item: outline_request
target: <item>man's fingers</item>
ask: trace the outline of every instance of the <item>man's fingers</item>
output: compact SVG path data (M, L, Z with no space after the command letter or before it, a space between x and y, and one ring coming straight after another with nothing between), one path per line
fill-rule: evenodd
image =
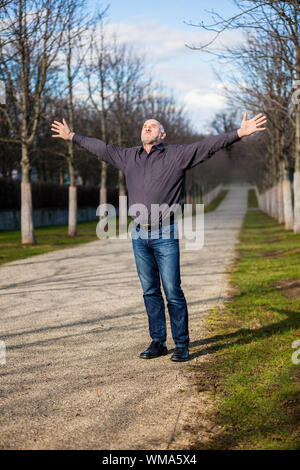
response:
M266 116L263 116L263 117L259 119L256 121L255 120L256 124L264 124L262 123L267 122L267 120Z
M259 117L263 115L263 113L260 113L253 118L255 121L259 118Z
M256 122L256 126L260 126L266 124L267 120L262 120L264 121L258 122L260 123Z
M244 112L243 121L246 121L247 119L247 112Z
M262 120L267 119L268 118L264 115L262 116L254 121L259 122Z
M60 135L51 135L51 137L60 137Z

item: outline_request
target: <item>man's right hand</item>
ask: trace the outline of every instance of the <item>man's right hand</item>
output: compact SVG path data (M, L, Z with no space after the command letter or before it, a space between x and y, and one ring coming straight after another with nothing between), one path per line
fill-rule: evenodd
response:
M57 137L61 138L64 140L72 140L73 137L75 133L71 131L64 118L62 119L63 123L57 122L59 121L54 121L51 126L51 129L54 133L55 132L59 133L51 136L55 138Z

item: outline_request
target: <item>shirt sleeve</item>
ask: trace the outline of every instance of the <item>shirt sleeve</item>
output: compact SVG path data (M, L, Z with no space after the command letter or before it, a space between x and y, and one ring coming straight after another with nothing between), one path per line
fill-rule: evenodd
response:
M237 141L242 139L238 137L237 129L232 131L225 133L220 134L216 136L209 136L204 138L200 141L190 144L178 145L176 151L176 158L181 170L186 170L192 168L198 164L203 162L211 157L215 153L219 150L225 148L230 145Z
M115 145L110 145L99 139L85 136L75 133L71 141L84 148L93 154L96 155L99 160L104 161L125 172L126 155L125 151L119 147Z

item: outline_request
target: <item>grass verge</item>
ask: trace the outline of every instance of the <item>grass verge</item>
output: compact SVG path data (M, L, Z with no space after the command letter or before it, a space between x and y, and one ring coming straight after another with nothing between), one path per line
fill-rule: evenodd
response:
M82 222L77 225L77 237L68 237L67 233L68 229L67 225L40 227L35 229L36 245L23 245L21 242L21 234L20 230L0 231L0 265L9 262L60 249L77 246L79 244L97 240L96 231L95 231L97 222Z
M66 225L42 227L35 228L36 245L21 244L21 230L0 231L0 265L8 262L17 260L48 252L76 246L80 244L98 240L96 233L96 228L98 221L92 221L88 222L79 222L77 225L77 237L70 237L67 235L68 231L68 226ZM118 218L117 216L116 223L118 227ZM131 221L130 216L127 222Z
M207 357L194 370L199 392L209 390L215 406L215 415L209 417L215 430L206 442L195 442L191 448L220 450L231 449L300 449L300 364L292 363L292 353L295 361L300 358L300 236L286 230L273 219L258 210L254 191L250 189L248 202L251 209L247 212L239 239L237 263L230 270L233 293L223 309L214 309L207 318L207 327L209 334L201 343L198 354ZM292 349L292 343L299 341L297 349Z
M228 192L228 190L222 190L214 200L210 203L204 206L204 212L210 212L216 209L218 209L217 208L225 198Z

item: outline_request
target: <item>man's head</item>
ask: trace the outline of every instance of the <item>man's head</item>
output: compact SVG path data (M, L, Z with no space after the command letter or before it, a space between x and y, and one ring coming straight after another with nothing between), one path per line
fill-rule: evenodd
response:
M155 119L148 119L144 124L141 131L141 140L143 144L143 145L148 144L156 145L157 144L163 141L166 135L166 133L161 123Z

